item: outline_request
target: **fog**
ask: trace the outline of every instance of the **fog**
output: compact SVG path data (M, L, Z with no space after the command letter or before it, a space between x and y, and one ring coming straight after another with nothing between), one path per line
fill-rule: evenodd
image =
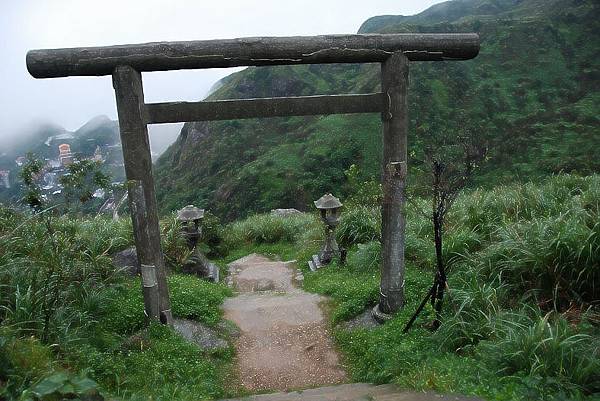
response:
M95 116L104 115L116 120L116 106L110 77L77 77L36 80L28 74L25 64L25 54L29 49L108 45L156 41L189 40L259 36L310 35L337 33L355 33L363 21L372 16L388 14L410 15L421 11L441 0L371 0L367 1L347 0L308 0L292 2L272 0L253 1L231 0L210 1L194 0L116 0L93 1L71 0L0 0L0 142L7 146L8 140L19 136L41 122L49 122L73 131ZM202 99L217 80L239 69L213 69L197 71L179 71L148 73L143 74L145 95L148 102ZM179 129L179 123L158 128L150 126L151 138L160 135L174 136Z

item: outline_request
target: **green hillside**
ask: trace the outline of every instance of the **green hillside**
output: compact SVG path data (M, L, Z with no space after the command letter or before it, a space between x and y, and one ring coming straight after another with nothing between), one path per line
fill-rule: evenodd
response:
M600 142L597 128L599 122L600 46L600 8L595 1L485 0L458 0L439 4L415 16L385 16L368 19L359 32L478 32L482 40L480 55L474 60L463 62L424 62L411 64L410 101L409 162L412 167L418 166L422 157L422 134L454 135L466 123L490 141L490 159L476 181L477 185L491 185L518 180L529 180L557 172L587 174L600 171L600 163L595 155ZM344 195L347 191L344 172L352 164L357 164L364 178L378 178L381 147L379 115L366 115L281 118L186 124L177 140L158 161L157 171L159 203L165 212L192 203L203 205L229 219L277 207L305 208L326 190ZM253 67L227 77L210 99L367 92L379 90L379 66L370 64Z

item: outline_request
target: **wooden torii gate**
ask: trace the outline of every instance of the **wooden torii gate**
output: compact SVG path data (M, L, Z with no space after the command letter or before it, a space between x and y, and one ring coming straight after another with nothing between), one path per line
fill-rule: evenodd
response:
M450 33L446 34L368 34L297 37L267 37L179 42L162 42L121 46L36 50L29 51L26 58L28 71L35 78L112 75L116 99L135 242L141 267L145 309L147 316L168 324L172 320L164 259L162 252L147 124L267 117L379 112L383 121L383 146L382 263L379 304L374 308L374 316L383 321L404 306L405 182L407 171L407 94L409 61L467 60L476 57L479 51L479 36L473 33ZM190 102L145 103L141 73L152 71L255 66L331 63L373 63L381 63L381 92L365 94L290 97Z

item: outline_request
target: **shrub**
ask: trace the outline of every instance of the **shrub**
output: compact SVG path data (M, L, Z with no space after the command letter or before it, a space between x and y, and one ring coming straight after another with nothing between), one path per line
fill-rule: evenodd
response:
M543 378L545 385L558 389L562 388L573 391L582 390L587 393L600 392L600 344L589 335L584 333L578 333L564 318L550 314L540 317L526 318L529 314L538 315L537 310L529 313L521 313L521 320L505 320L505 324L500 330L499 341L492 343L483 343L479 351L481 355L491 362L501 375L522 375L536 378Z
M436 335L443 348L453 351L462 351L476 345L481 341L494 338L498 322L508 311L505 302L508 288L498 280L487 282L481 280L471 273L466 273L461 277L452 279L453 286L448 293L445 317L441 326Z
M226 255L226 250L223 242L224 240L224 228L219 218L209 211L206 211L202 223L202 237L201 241L207 256L210 257L221 257Z
M521 293L530 291L537 295L541 302L550 302L548 306L563 308L568 306L571 301L582 302L592 302L600 298L600 225L596 217L578 208L573 208L557 216L539 218L526 222L507 225L498 229L499 241L493 244L482 254L481 265L488 274L496 274L500 272L515 290Z
M349 260L349 264L360 270L378 270L382 262L381 243L378 241L372 241L363 244L359 244L355 252L350 253Z
M29 216L12 213L3 213L3 233L0 237L0 285L0 320L13 327L21 334L35 335L46 343L54 342L61 344L76 338L76 331L93 321L92 313L99 301L99 288L102 284L115 282L116 275L107 255L112 248L125 243L120 237L111 235L112 220L94 219L82 224L62 218L55 219L44 215Z
M348 247L355 244L365 243L371 241L380 240L381 234L381 215L378 207L372 207L357 205L343 210L341 216L339 225L337 228L337 238L341 245Z
M181 267L191 254L191 252L187 246L186 241L181 232L182 225L177 219L176 213L173 213L169 216L161 221L161 244L165 259L165 261L169 267L173 268L177 271L180 271Z
M266 243L270 244L278 242L293 242L299 238L304 233L318 227L318 223L314 215L306 214L301 214L282 217L269 214L262 214L253 216L241 221L235 222L227 226L225 230L225 243L228 249L233 249L241 246L245 244L262 244Z

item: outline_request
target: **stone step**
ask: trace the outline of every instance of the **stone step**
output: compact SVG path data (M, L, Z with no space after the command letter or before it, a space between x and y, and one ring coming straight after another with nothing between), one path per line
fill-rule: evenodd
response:
M256 254L257 253L252 253L234 261L230 263L233 264L240 264L253 263L268 262L272 262L272 260L262 255Z
M290 263L279 261L271 261L267 262L250 262L242 264L237 263L233 263L229 264L230 269L241 270L245 270L251 268L274 267L284 268Z
M224 400L222 401L482 401L481 399L456 395L445 395L428 392L412 392L402 391L397 387L391 384L381 385L375 385L363 383L352 383L346 384L316 388L285 393L279 393L255 395L240 398Z

